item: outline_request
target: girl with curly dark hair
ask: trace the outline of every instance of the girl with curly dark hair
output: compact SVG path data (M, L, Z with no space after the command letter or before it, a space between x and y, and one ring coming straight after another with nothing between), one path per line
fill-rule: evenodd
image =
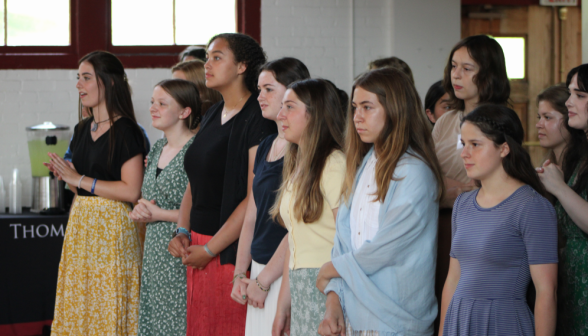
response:
M266 136L277 132L275 123L264 118L257 100L257 79L259 68L266 60L263 50L255 40L244 34L220 34L211 39L207 48L207 61L205 65L206 86L219 92L224 100L210 107L192 144L186 153L184 165L189 181L182 201L176 234L169 244L169 251L175 257L181 257L184 264L188 266L187 275L187 335L242 335L245 330L246 306L240 305L231 299L232 281L235 268L238 240L244 220L248 198L251 193L254 163L258 145Z

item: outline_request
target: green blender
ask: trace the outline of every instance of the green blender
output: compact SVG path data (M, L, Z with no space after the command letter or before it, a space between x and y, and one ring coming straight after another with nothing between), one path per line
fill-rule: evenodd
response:
M39 125L31 126L26 128L33 183L33 200L31 212L39 212L43 214L55 214L64 212L63 201L64 183L56 178L43 164L49 160L47 153L51 152L63 157L69 146L71 135L68 125L57 125L50 122L45 122Z

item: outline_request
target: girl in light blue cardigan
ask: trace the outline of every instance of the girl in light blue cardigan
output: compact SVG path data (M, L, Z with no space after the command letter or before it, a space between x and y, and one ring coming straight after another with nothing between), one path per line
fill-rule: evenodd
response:
M332 261L323 265L317 277L317 288L327 295L326 314L317 332L321 335L391 335L432 335L437 306L434 290L437 238L438 203L443 193L442 173L434 151L434 146L417 92L407 76L395 69L379 69L367 73L358 78L353 87L348 119L346 146L347 172L343 195L336 222L336 235L332 252Z

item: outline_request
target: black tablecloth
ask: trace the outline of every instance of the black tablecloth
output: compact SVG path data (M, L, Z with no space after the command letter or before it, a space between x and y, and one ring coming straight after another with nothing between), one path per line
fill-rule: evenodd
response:
M41 321L53 320L53 316L58 270L64 236L68 218L68 214L51 216L31 213L25 210L22 215L16 215L0 214L0 330L10 325Z

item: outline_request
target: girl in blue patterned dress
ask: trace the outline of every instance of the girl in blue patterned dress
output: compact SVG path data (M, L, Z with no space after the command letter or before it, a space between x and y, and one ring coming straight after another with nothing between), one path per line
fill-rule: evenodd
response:
M516 113L507 107L489 104L480 106L463 119L461 129L461 140L464 147L461 154L468 177L475 180L480 189L462 194L456 199L452 216L452 241L450 267L443 291L441 310L441 325L442 335L554 335L556 320L557 254L557 221L553 206L543 197L545 190L531 164L529 156L522 147L524 135L523 127ZM532 279L536 289L535 319L525 300L527 288Z

